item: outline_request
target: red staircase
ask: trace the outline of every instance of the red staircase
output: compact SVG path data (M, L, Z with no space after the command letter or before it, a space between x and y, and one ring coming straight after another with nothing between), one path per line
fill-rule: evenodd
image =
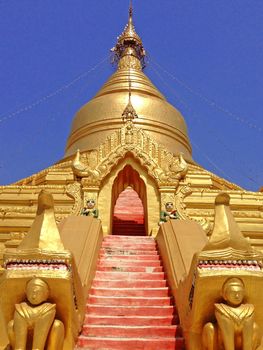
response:
M115 236L110 235L103 240L96 274L88 300L86 317L82 332L78 341L78 348L83 348L91 350L110 350L115 349L126 350L184 350L184 344L175 307L169 291L154 238L148 237Z
M137 221L131 220L114 220L113 224L112 233L114 236L115 234L119 235L140 236L145 236L145 228L144 224L140 223L135 222Z
M139 197L136 191L134 191L131 187L127 187L119 196L116 202L114 209L113 223L112 230L112 234L122 235L143 236L145 235L144 215L144 211L141 199Z

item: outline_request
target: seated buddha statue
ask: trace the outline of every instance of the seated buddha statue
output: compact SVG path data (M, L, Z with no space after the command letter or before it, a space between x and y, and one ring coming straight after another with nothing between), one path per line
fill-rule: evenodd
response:
M245 291L245 287L243 281L238 278L229 278L224 284L222 288L222 295L224 302L215 304L215 316L217 323L215 324L210 322L204 325L202 336L203 346L203 350L256 350L263 350L262 345L259 345L259 333L257 324L254 321L254 304L244 303Z
M8 334L10 343L13 350L26 350L30 343L32 350L42 350L46 349L51 350L62 350L64 339L64 326L62 322L58 320L55 320L56 310L56 304L54 304L47 302L49 295L49 288L46 282L39 278L33 278L26 284L26 293L27 301L15 305L14 319L9 322L8 327Z

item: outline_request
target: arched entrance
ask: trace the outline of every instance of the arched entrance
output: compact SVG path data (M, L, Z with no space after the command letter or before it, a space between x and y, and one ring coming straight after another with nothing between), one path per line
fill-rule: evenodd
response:
M144 182L140 177L138 172L133 169L131 165L126 165L118 174L114 181L112 188L112 234L125 235L145 235L147 225L147 221L146 187Z

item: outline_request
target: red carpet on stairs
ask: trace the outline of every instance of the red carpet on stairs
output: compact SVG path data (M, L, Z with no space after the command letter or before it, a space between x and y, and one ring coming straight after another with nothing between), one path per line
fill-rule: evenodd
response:
M87 308L84 327L78 341L78 348L93 350L111 350L115 349L124 350L184 350L184 344L175 307L171 298L156 245L155 241L152 237L116 236L106 236L103 241L96 273L87 303Z

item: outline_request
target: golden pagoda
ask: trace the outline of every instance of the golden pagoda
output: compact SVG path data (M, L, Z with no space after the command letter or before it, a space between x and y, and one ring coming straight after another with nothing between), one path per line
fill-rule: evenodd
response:
M73 349L81 332L85 311L85 298L91 289L101 248L104 254L113 255L110 247L103 248L110 237L120 234L119 227L122 220L117 218L116 209L120 195L125 195L126 207L132 205L131 193L135 193L142 208L142 229L134 242L129 239L130 227L136 231L135 223L127 219L123 237L124 249L118 248L118 253L124 255L125 243L132 242L147 246L146 238L157 244L173 297L176 302L186 349L191 350L215 350L224 349L263 350L261 343L263 320L260 309L263 300L259 292L262 278L263 256L263 192L248 191L208 171L194 161L185 121L180 112L171 105L143 72L145 53L142 41L135 29L133 22L133 9L130 5L128 23L112 51L118 68L93 98L80 108L73 120L63 159L38 173L7 186L0 186L0 296L0 349ZM137 349L184 349L182 344L177 347L171 342L152 345L136 345L127 341L128 346ZM235 304L231 298L232 290L247 293ZM41 291L40 302L31 302L34 288ZM23 331L24 324L30 324L34 331L33 337ZM102 350L102 345L93 345L91 338L85 347ZM47 330L44 341L38 327L38 323ZM111 349L126 349L125 345L107 345ZM121 265L113 267L117 271L123 271Z

